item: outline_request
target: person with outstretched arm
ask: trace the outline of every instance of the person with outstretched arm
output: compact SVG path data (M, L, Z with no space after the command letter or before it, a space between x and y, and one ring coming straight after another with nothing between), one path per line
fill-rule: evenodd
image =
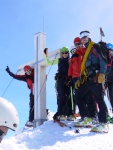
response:
M24 73L25 71L24 75L18 75L11 72L8 66L7 66L6 70L9 75L15 79L26 82L29 89L30 89L30 93L29 98L30 96L29 108L30 106L29 115L29 121L24 125L29 126L33 126L34 114L34 95L33 91L34 77L34 69L32 68L28 65L24 66Z

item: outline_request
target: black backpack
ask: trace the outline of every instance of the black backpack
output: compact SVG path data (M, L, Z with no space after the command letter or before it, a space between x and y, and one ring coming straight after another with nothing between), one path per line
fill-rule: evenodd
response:
M108 48L107 47L106 43L101 41L102 42L96 43L92 46L97 50L95 51L99 52L97 53L101 55L103 59L107 64L109 67L111 64L111 59Z

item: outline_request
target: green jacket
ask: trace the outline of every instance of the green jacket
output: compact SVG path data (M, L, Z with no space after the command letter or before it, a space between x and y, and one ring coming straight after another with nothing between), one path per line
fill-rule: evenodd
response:
M56 59L51 61L48 59L50 58L45 55L45 59L47 66L54 65L58 64L59 60L60 59Z

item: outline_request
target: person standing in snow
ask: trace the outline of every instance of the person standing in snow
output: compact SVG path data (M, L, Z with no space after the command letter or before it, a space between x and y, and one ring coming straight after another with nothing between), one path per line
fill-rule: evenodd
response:
M58 64L58 73L56 73L55 78L56 81L57 79L57 95L58 93L57 97L58 113L58 119L61 120L66 120L66 115L67 117L67 119L74 119L73 117L71 104L70 93L70 87L68 77L69 60L69 49L66 47L65 47L61 48L61 50L62 58L56 59L54 61L50 61L48 57L48 50L46 47L44 50L45 55L46 63L48 66L51 65Z
M74 45L76 46L72 47L71 48L71 54L73 51L72 57L70 59L69 67L68 71L68 75L70 79L72 82L73 93L75 94L76 93L75 84L77 80L80 76L80 70L82 59L86 49L81 42L81 39L78 37L77 36L74 40ZM76 116L76 107L77 103L75 99L75 96L73 96L74 100L74 105L73 112Z
M25 67L24 65L24 70L25 74L23 75L18 75L11 72L8 66L7 66L6 70L10 76L14 78L15 79L26 82L29 89L30 89L30 93L29 98L30 96L29 108L30 106L29 115L29 120L26 124L26 126L33 126L34 114L34 96L33 91L34 77L34 69L32 68L28 65L26 65Z
M106 85L107 85L109 95L109 99L112 109L112 114L113 112L113 46L110 42L109 44L108 42L107 47L110 52L111 60L112 58L111 66L107 75ZM111 123L113 123L113 116L112 119L109 115L108 117L108 121Z
M74 92L74 106L75 110L74 111L75 113L74 115L76 118L79 114L77 116L76 111L77 102L75 98L76 91L75 84L77 80L80 76L81 65L83 58L83 57L85 53L86 49L81 42L81 39L78 37L77 36L74 40L74 44L76 49L75 53L73 54L70 60L70 63L68 73L68 77L69 75L72 79L72 83L74 91L73 94ZM86 104L86 108L87 106L89 111L90 117L95 118L96 118L97 115L96 104L92 96L88 93L89 94L85 95L84 100ZM90 99L92 98L93 100L91 101ZM82 119L82 116L81 117Z
M75 97L76 97L79 110L81 116L84 116L84 118L80 123L80 121L75 124L75 126L77 126L92 127L91 131L96 132L108 132L107 117L107 108L104 100L103 91L103 85L105 82L105 73L107 68L107 64L106 57L103 57L104 55L101 50L98 44L95 43L91 41L90 34L90 32L88 31L82 31L80 34L81 38L81 42L85 45L86 49L86 51L82 61L81 68L80 77L75 84L75 87L77 90ZM89 113L84 101L83 100L83 96L88 93L89 92L93 95L95 100L98 105L99 109L98 116L99 124L97 124L94 126L93 127L92 121L93 121L91 117L90 119Z
M19 119L18 114L16 109L12 103L2 98L0 98L0 142L1 144L2 140L7 133L9 129L14 130L12 131L16 131L19 124Z

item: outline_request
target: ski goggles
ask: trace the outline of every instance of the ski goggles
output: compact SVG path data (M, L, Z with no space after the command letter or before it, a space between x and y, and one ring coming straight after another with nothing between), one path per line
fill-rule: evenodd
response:
M79 43L75 43L75 46L77 46L81 44L80 41Z
M81 40L86 38L87 37L89 36L85 36L81 38Z
M31 69L30 69L26 71L24 72L27 73L31 72Z
M0 139L4 139L2 138L6 135L1 129L0 131Z
M68 52L62 52L62 54L68 54Z
M80 35L81 39L85 37L90 37L90 33L86 31L82 32Z

